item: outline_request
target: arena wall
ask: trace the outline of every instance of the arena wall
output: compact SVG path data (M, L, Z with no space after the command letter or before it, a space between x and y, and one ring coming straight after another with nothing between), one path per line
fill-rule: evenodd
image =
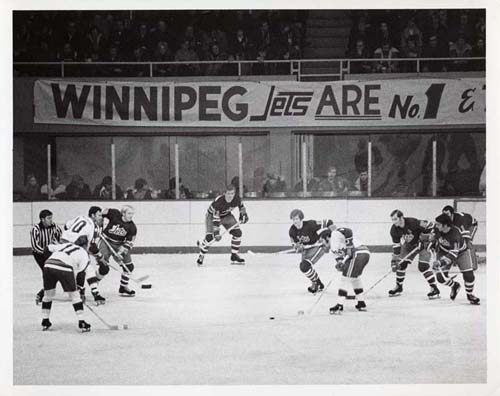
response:
M245 200L250 219L249 223L243 226L243 246L264 251L289 246L288 229L290 224L289 214L292 209L299 208L303 210L307 218L317 219L330 218L338 225L351 227L360 240L379 251L389 251L391 243L389 235L390 221L389 213L394 209L401 209L405 215L425 219L433 219L445 205L453 205L452 199L369 199L287 200ZM146 201L126 202L133 205L136 211L135 219L138 229L136 244L136 252L196 252L196 241L203 237L205 213L211 201L196 201ZM56 222L61 225L68 219L86 213L95 202L62 202L51 202L14 203L13 230L14 254L23 254L30 253L30 245L29 232L32 225L38 222L38 215L41 210L47 208L53 211ZM486 205L483 200L474 204L474 214L479 222L479 229L475 239L476 245L484 246L486 242ZM97 203L102 207L120 207L124 202L101 202ZM228 238L219 245L228 247Z

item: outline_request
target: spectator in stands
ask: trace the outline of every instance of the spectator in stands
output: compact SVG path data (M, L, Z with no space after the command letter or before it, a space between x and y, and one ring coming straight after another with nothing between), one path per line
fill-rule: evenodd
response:
M417 45L416 41L413 39L408 39L405 44L402 51L401 57L404 58L415 59L421 57L421 53L420 49ZM416 62L401 62L401 72L417 72L417 66Z
M440 46L438 40L437 36L431 36L429 39L429 45L424 49L423 54L423 58L440 58L445 57L448 55L443 52L442 46ZM446 64L441 60L432 61L428 61L422 62L422 72L442 72L447 71Z
M334 166L330 166L328 169L327 177L321 180L318 187L318 191L326 191L333 192L337 195L342 195L348 192L348 183L346 179L341 176L337 175L337 168Z
M245 60L249 58L249 54L251 49L251 46L249 40L242 29L238 29L234 38L231 43L231 53L235 58L237 60Z
M268 173L267 178L263 186L263 196L266 196L271 193L281 192L285 192L286 190L286 184L283 178L280 176L273 173Z
M170 47L172 43L171 38L167 30L167 25L165 21L166 20L159 20L155 29L152 30L151 35L151 45L153 48L157 46L159 42L167 42L169 46Z
M450 45L450 50L449 57L455 58L470 57L472 50L471 46L466 42L464 36L459 36L454 44ZM452 64L452 69L455 71L469 71L469 61L465 60L454 60Z
M214 26L209 32L203 32L202 45L203 50L206 55L205 58L209 59L209 55L214 44L218 45L219 49L221 53L227 53L228 49L228 42L226 33L217 27Z
M188 41L189 43L189 48L196 53L196 54L199 60L203 55L202 44L201 39L198 34L195 30L193 26L194 25L188 25L184 31L184 35L182 41Z
M94 194L93 194L96 199L111 200L112 198L112 178L109 176L105 176L102 180L102 182L96 186L94 190ZM123 193L120 187L115 183L116 197L117 200L123 199Z
M312 174L312 170L310 168L307 173L307 190L308 192L313 191L319 191L320 180L318 177L314 177ZM303 179L299 179L299 180L294 187L293 191L296 192L302 192L303 190Z
M480 37L479 37L476 42L475 46L472 49L471 53L471 57L486 57L484 39ZM472 62L473 66L472 69L478 71L484 71L485 69L485 60L477 60L479 61L474 61Z
M368 189L368 171L364 169L359 173L359 175L354 185L355 189L363 193L367 193Z
M116 47L121 56L126 58L130 55L131 51L130 47L131 47L132 43L131 42L131 38L125 30L123 20L119 19L115 21L113 32L112 30L109 40L112 47Z
M365 43L362 39L358 39L355 47L349 55L350 58L355 59L366 59L371 58L370 54L366 48ZM366 61L358 61L356 62L351 62L350 67L350 73L356 74L363 73L367 73L371 72L372 68L370 62Z
M190 41L186 40L182 42L180 49L176 52L175 57L176 62L182 61L191 62L198 62L199 60L198 56L194 50L190 48ZM200 70L199 64L195 63L189 64L183 64L177 65L177 75L184 76L189 76L198 75Z
M153 60L157 62L171 62L173 59L172 54L168 46L168 42L159 42L156 48ZM172 69L171 65L155 65L155 74L157 75L164 76L172 74L171 69Z
M373 72L383 73L398 72L398 61L391 61L392 58L396 58L399 56L399 52L396 48L392 46L390 42L383 42L381 47L377 48L374 52L373 58L380 59L380 60L373 63Z
M131 200L147 200L152 199L152 192L151 188L149 188L146 179L140 178L135 181L133 190L132 188L128 188L126 199Z
M407 25L401 34L401 47L402 49L406 47L409 40L413 40L420 52L422 45L422 33L418 26L416 25L414 17L411 17L408 21Z
M136 33L133 37L134 48L142 48L143 53L147 53L152 50L152 39L151 35L148 30L147 23L141 23Z
M263 62L268 59L267 58L267 53L266 49L263 47L258 49L256 60L260 61L258 62L260 63L252 64L252 70L254 75L262 75L271 74L272 66L271 64Z
M256 36L256 40L255 40L257 48L258 48L263 51L265 51L268 55L271 52L272 38L270 29L269 24L267 21L263 21L261 24Z
M66 199L71 200L83 200L90 199L92 195L88 184L85 183L83 178L79 175L74 175L70 183L66 189Z
M89 33L86 37L85 46L85 58L92 58L92 54L97 54L98 58L102 58L105 52L107 45L106 41L103 34L96 25L93 25Z
M375 32L374 48L378 49L382 47L384 43L388 43L393 41L393 38L388 26L387 22L380 22L379 27L376 33Z
M175 177L174 177L169 180L169 188L163 193L163 197L166 199L176 199L176 188ZM193 196L189 189L183 185L181 176L180 178L179 176L179 195L180 199L189 199L193 198Z
M225 53L221 53L219 45L214 43L211 48L211 50L206 60L213 61L226 61L229 59ZM225 65L224 63L212 63L207 65L206 75L222 75L226 74Z
M27 182L22 192L22 197L24 200L33 201L42 199L42 197L40 191L40 187L38 182L35 176L31 174L27 178Z
M366 22L366 18L362 15L358 20L357 24L351 29L349 40L348 49L348 53L355 53L357 48L358 43L361 39L367 52L372 52L371 44L373 37L370 30L371 26ZM366 57L369 58L370 56Z
M121 62L123 61L120 55L119 54L118 48L114 46L110 46L108 55L104 60L107 62ZM106 67L108 73L114 76L120 76L124 73L124 69L122 65L112 65Z
M47 184L42 185L40 192L44 198L48 197L53 200L58 199L66 199L66 187L58 176L54 175L51 179L50 198L48 193L49 191Z
M61 49L57 56L58 61L63 62L75 62L78 60L77 53L78 52L74 51L70 43L65 43Z
M452 37L464 37L466 42L472 42L474 38L474 27L470 23L468 14L465 12L461 12L459 19L459 23L452 31Z
M440 34L439 38L443 44L444 48L448 49L451 44L451 39L452 33L450 28L448 24L448 15L447 10L440 9L438 13L439 18L440 30Z
M77 28L75 21L68 21L65 32L59 37L60 42L62 47L69 44L72 49L75 53L79 54L82 46L82 40L83 38L81 32Z

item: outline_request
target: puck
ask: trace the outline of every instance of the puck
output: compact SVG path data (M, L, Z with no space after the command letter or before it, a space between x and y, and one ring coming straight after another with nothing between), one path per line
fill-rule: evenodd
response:
M141 287L143 289L151 289L152 287L152 285L150 284L142 284Z
M128 324L123 324L123 329L126 330L128 329Z
M268 318L271 320L274 320L276 318L272 316Z

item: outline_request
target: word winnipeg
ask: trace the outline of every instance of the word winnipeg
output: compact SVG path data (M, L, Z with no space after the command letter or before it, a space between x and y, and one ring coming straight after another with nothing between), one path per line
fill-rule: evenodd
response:
M252 105L262 108L260 94L258 103L247 102L245 96L249 91L244 87L236 85L227 87L212 85L187 86L183 85L142 87L138 86L121 86L86 84L85 85L50 83L51 92L57 118L68 118L70 112L73 120L91 116L94 120L175 121L182 121L188 116L191 121L194 115L197 121L221 121L223 116L232 121L241 121L247 118L251 121L265 121L271 117L292 116L306 116L314 95L320 93L312 91L277 91L275 86L271 86L265 101L264 110L259 110L259 114L250 113ZM367 84L361 87L353 84L346 84L335 88L329 85L324 86L315 109L316 118L321 118L323 112L333 116L354 118L380 117L379 100L377 94L380 89L380 84ZM252 97L252 92L247 96Z

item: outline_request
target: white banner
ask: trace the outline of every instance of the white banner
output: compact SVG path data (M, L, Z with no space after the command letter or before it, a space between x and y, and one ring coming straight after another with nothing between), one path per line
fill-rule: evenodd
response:
M194 82L190 83L172 82L102 81L36 80L34 87L35 123L126 126L171 127L185 126L200 127L350 127L448 125L485 125L485 78L457 79L429 79L321 82L317 83L291 82Z

